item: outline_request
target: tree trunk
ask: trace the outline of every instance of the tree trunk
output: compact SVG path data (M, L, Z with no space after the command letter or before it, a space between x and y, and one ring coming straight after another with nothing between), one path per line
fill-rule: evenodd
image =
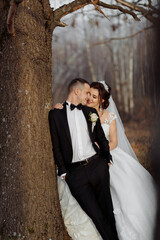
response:
M133 89L133 47L132 42L130 45L128 41L128 54L129 58L128 65L128 87L129 103L129 111L131 115L133 114L134 104Z
M126 66L125 65L125 55L126 53L125 48L127 47L126 43L123 43L121 39L120 41L120 45L119 43L120 47L119 49L120 55L119 62L120 66L119 64L120 70L120 75L121 89L121 93L123 101L123 104L124 108L123 108L125 113L129 113L128 102L128 89L126 76L125 71ZM128 59L128 56L127 57Z
M120 111L121 110L122 102L121 90L120 83L119 71L118 66L118 56L116 56L120 53L114 48L114 44L113 42L111 46L109 46L111 59L112 67L112 72L114 73L113 77L114 75L113 82L114 80L115 93L115 97L119 106Z
M1 160L0 183L1 181L0 216L0 239L22 239L41 240L46 239L59 240L70 239L66 233L61 215L57 190L55 169L52 152L48 121L48 112L52 105L51 82L51 56L52 52L51 48L52 34L48 27L45 12L47 8L51 10L49 6L49 1L44 0L24 1L18 8L15 27L16 31L16 37L12 37L7 33L6 24L6 20L9 7L9 1L1 0L0 5L0 14L1 18L0 33L0 61L1 65L0 78L0 101L1 109L0 113L1 121L1 131L0 142Z
M87 34L87 32L85 24L84 15L83 16L83 28L85 37L86 49L87 54L88 64L92 79L92 82L97 82L96 75L95 73L93 64L92 59L90 46L89 41Z

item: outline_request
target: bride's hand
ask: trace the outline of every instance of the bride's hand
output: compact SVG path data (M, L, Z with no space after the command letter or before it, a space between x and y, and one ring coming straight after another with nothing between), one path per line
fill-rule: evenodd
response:
M100 148L97 142L93 142L98 146L96 147Z
M54 108L59 109L63 109L63 104L61 103L57 103L54 107Z
M66 177L66 175L62 177L63 179L64 181Z

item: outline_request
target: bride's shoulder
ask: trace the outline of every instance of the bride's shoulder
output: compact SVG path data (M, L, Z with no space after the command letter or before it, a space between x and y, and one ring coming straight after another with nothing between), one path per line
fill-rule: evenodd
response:
M105 110L104 109L103 115L104 113L104 117L109 118L115 118L113 119L117 118L115 113Z
M109 123L110 125L111 122L117 118L116 114L112 112L105 110L104 109L103 118L103 119Z

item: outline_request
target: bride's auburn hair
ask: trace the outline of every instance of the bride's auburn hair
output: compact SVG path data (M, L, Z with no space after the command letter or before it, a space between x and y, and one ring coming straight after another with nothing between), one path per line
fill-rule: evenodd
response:
M107 84L106 84L108 87L108 91L107 91L102 83L98 82L92 82L90 86L92 88L97 89L99 93L100 103L101 107L104 109L106 109L109 105L109 100L111 93L111 87Z

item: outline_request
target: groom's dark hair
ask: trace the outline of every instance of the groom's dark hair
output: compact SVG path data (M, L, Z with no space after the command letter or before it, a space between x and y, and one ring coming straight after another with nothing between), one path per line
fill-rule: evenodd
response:
M75 86L76 87L82 88L84 84L86 84L91 85L84 79L80 78L76 78L74 79L69 83L68 88L68 93L72 92Z

